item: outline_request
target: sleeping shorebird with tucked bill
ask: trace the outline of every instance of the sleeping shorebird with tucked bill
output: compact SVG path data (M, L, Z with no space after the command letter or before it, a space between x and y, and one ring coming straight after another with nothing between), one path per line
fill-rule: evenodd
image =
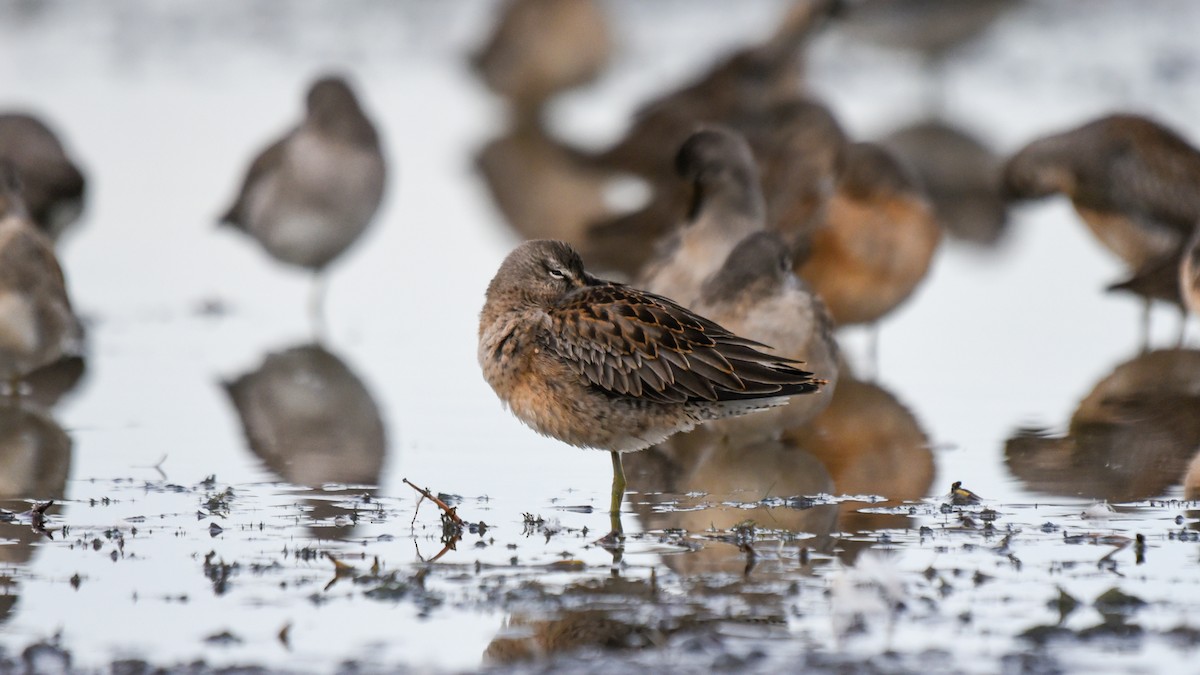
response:
M516 417L538 432L577 447L610 451L614 473L611 508L613 535L620 535L619 510L626 483L620 453L644 449L704 422L744 414L785 404L790 396L816 392L822 383L812 373L795 368L795 361L761 352L764 345L738 336L669 299L587 274L579 256L568 244L551 240L530 240L508 254L489 286L480 319L478 357L485 379Z

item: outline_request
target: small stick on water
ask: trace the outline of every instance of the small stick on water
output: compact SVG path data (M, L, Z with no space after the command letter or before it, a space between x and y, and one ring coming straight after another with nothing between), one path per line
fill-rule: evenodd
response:
M435 503L446 515L454 523L460 526L465 525L464 521L458 516L454 507L450 507L428 490L417 486L406 478L402 478L403 482L411 487L422 495L424 499L428 499ZM417 507L419 508L421 502L419 500ZM416 513L414 513L414 523L416 518Z

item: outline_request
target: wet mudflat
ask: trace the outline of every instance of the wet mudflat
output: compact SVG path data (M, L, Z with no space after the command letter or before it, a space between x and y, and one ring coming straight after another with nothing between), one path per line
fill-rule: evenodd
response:
M947 240L917 295L881 323L878 360L871 362L865 330L840 336L855 370L817 423L777 441L735 444L698 434L626 457L625 548L616 552L595 543L608 530L608 458L535 436L500 408L475 364L476 319L487 281L514 241L472 165L475 152L504 129L503 107L468 72L464 55L481 41L495 12L489 4L373 3L347 15L338 5L146 4L77 7L53 3L9 5L0 24L4 107L34 109L50 118L94 181L83 219L59 248L78 311L89 327L86 366L67 366L39 390L62 394L4 410L0 435L0 666L43 670L163 667L386 671L725 669L875 672L1190 672L1200 629L1197 469L1200 350L1175 347L1176 316L1158 309L1144 354L1138 301L1101 293L1120 272L1063 200L1014 208L1004 240L990 249ZM946 67L935 93L921 63L832 31L812 48L812 84L855 137L877 138L927 115L929 104L1003 155L1034 136L1116 108L1147 112L1200 140L1200 54L1183 26L1200 18L1191 2L1097 3L1082 17L1068 3L1032 2L1014 11ZM305 82L330 68L351 72L396 164L374 229L331 272L325 333L318 341L306 313L308 276L281 267L216 223L253 149L296 116ZM617 138L631 109L668 83L681 82L724 50L762 37L784 6L776 3L653 5L607 3L621 50L602 80L555 103L553 127L582 145ZM466 522L453 527L403 479L433 490ZM981 494L982 502L954 504L952 481Z

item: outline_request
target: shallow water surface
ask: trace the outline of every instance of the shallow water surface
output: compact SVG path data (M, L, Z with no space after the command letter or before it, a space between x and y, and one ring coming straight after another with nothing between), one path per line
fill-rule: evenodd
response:
M609 458L536 436L504 411L477 371L476 320L487 282L515 240L473 167L476 150L504 130L504 109L469 73L464 56L486 34L495 3L339 3L129 2L107 4L13 3L0 8L0 106L45 114L91 179L84 218L59 247L75 304L89 326L86 366L67 364L37 389L63 395L0 411L0 663L102 670L115 661L327 671L350 667L431 671L667 668L899 672L1188 672L1200 628L1200 546L1197 542L1197 466L1200 359L1195 336L1176 350L1173 313L1155 310L1148 354L1142 350L1139 303L1100 292L1120 271L1061 200L1013 208L1003 242L987 250L948 240L918 294L880 325L878 362L869 363L867 331L846 330L841 343L856 367L818 423L778 441L736 445L698 433L627 457L626 546L616 553L595 543L608 527ZM1200 142L1200 47L1182 25L1200 25L1200 6L1185 1L1103 2L1026 2L944 67L937 86L916 61L833 30L813 45L811 83L855 137L875 138L924 116L933 85L945 116L1003 155L1036 136L1118 108L1148 112ZM305 83L326 69L351 72L394 166L374 229L331 272L324 339L317 339L306 312L309 278L272 262L247 240L215 225L252 152L298 117ZM553 128L580 144L601 145L617 136L637 103L701 70L718 54L766 34L782 3L651 3L606 2L621 48L604 78L554 104ZM443 496L466 522L459 537L403 478ZM983 503L954 506L947 495L954 480L984 496Z

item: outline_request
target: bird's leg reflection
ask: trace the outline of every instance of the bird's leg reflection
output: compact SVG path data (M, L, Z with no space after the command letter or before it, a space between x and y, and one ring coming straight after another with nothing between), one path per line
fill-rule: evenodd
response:
M310 292L308 309L313 329L313 340L319 344L323 342L326 331L324 305L327 286L327 280L324 273L319 272L313 276Z

